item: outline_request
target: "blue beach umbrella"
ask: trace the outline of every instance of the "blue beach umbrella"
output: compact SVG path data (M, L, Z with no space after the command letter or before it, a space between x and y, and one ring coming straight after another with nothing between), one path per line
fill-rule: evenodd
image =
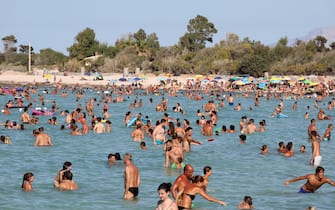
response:
M119 81L124 82L128 80L125 78L119 78Z
M137 81L139 81L143 79L136 77L132 80Z

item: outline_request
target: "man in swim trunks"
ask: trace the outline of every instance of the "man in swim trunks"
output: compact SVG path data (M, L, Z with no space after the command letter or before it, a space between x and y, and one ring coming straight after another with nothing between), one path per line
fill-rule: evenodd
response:
M184 164L183 162L184 158L184 154L182 148L177 145L174 145L171 139L166 142L165 163L165 167L168 167L170 163L172 169L173 168L177 168L177 165L180 164L183 166ZM181 160L181 163L179 163L179 160Z
M307 179L307 182L300 188L299 193L312 193L316 191L318 189L324 184L327 183L333 186L335 186L335 182L324 176L324 172L325 170L323 167L319 166L318 166L315 171L315 174L309 174L293 178L293 179L285 181L285 185L287 185L292 182L295 182L300 180Z
M138 194L138 190L140 185L140 174L138 169L132 162L132 155L128 153L126 153L123 160L125 165L124 178L124 183L125 191L123 197L126 200L131 200L135 198Z
M312 147L312 156L310 162L311 165L318 166L321 164L322 157L320 151L320 142L317 137L317 132L313 130L312 132L311 130Z
M234 104L234 98L231 92L228 98L228 102L229 106L233 106Z
M166 121L165 119L161 119L161 121L159 125L158 125L154 128L152 138L153 136L153 143L156 144L163 144L165 141L165 131Z

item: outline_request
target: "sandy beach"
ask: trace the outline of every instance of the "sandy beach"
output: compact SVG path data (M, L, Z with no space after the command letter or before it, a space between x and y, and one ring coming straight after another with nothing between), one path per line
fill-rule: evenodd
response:
M156 85L160 84L160 81L166 79L176 80L184 85L188 79L192 78L196 78L196 75L186 75L174 76L165 74L157 76L153 74L149 74L131 75L124 76L122 73L107 73L103 74L103 80L96 80L96 74L88 75L84 75L80 73L66 73L66 75L62 72L52 72L44 74L42 70L34 70L33 73L23 72L9 71L5 71L1 73L0 78L0 84L5 85L32 85L37 83L44 84L52 84L58 82L62 84L70 85L74 85L78 84L82 86L102 86L115 83L116 85L129 84L136 81L134 78L139 78L142 80L136 80L139 82L145 87L152 85ZM120 81L120 78L125 78L127 81Z

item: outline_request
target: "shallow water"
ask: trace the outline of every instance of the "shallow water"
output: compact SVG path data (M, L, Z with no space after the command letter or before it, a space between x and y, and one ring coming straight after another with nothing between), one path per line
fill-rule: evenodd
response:
M164 169L164 156L161 146L152 146L152 140L146 137L148 151L139 150L139 144L134 142L130 138L131 128L126 128L123 123L124 114L128 111L129 103L137 97L131 95L127 102L110 104L109 109L112 116L112 133L99 135L91 133L84 136L70 136L68 130L61 132L60 127L65 118L56 115L59 122L58 126L47 125L48 116L40 116L40 125L34 126L27 125L24 131L0 129L1 135L11 135L13 145L0 145L0 158L2 163L0 181L1 185L0 190L1 197L0 204L0 209L154 209L158 200L157 189L158 185L163 182L172 182L182 172ZM288 186L284 186L284 181L293 177L315 172L315 168L308 164L311 154L311 147L307 140L306 130L311 120L304 120L307 105L313 106L314 99L303 99L298 102L298 111L292 111L293 100L285 100L284 113L290 117L281 119L269 117L279 100L275 99L268 101L262 98L259 107L254 107L253 111L248 111L246 107L253 106L254 102L252 98L235 97L235 103L241 102L243 107L241 112L234 111L232 107L227 106L219 111L218 126L234 124L237 129L242 115L246 115L250 118L254 118L256 124L264 118L267 123L267 129L265 133L258 133L247 136L247 143L243 145L239 144L239 133L226 134L214 137L214 142L207 142L208 137L201 136L199 129L195 122L197 118L195 114L208 99L201 101L191 101L184 97L171 97L165 96L169 101L169 110L179 101L186 111L186 115L169 111L171 118L190 119L194 138L204 142L201 146L192 146L192 152L186 155L186 162L192 164L195 169L194 175L202 174L202 168L206 165L210 165L213 169L213 174L210 178L208 190L209 194L227 202L225 209L235 209L245 195L252 195L255 209L304 209L310 205L315 206L319 209L334 209L335 203L333 194L335 189L328 185L322 187L314 194L302 194L296 193L304 181L292 183ZM120 152L122 156L126 151L133 155L134 162L140 170L142 179L139 196L135 201L126 201L122 200L123 188L123 162L111 167L106 164L108 153ZM79 186L79 190L74 192L59 192L53 188L53 180L64 161L72 161L74 178ZM321 142L322 166L326 168L325 175L335 180L334 161L335 163L334 142ZM137 96L143 99L144 107L140 109L136 108L132 110L133 114L140 112L154 120L160 119L164 113L154 112L155 105L160 102L162 96L154 96ZM33 142L32 129L44 126L47 132L52 138L54 146L47 148L33 148ZM63 98L57 96L44 94L47 100L56 99L57 104L63 110L73 110L78 106L73 97ZM277 153L278 142L282 140L286 142L293 141L296 153L294 157L286 158ZM23 174L28 171L33 172L35 176L34 191L26 194L20 190ZM197 196L194 202L196 210L203 210L222 209L223 207ZM8 116L0 115L0 121L3 122L7 119L18 121L20 113L18 109L12 109L12 114ZM79 101L83 106L90 97L101 98L95 91L88 90L84 98ZM317 121L318 131L322 134L331 121ZM263 156L259 154L262 144L269 144L269 155ZM307 154L300 154L298 151L301 144L307 145ZM325 108L329 98L319 105L324 108L327 114L334 115ZM1 106L9 100L10 96L1 96ZM102 107L95 106L95 113L100 116ZM311 118L316 116L317 110L311 108ZM153 104L147 103L150 97L154 100ZM46 106L50 108L51 104L47 102Z

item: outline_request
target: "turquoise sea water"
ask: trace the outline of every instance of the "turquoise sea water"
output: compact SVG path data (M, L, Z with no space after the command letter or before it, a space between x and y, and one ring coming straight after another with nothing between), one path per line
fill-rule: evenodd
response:
M141 151L137 142L132 142L130 135L132 128L125 128L123 121L124 115L128 110L129 104L135 99L142 98L144 107L131 110L133 114L140 112L155 121L164 115L160 112L155 112L155 107L161 100L162 96L150 95L152 96L130 96L126 102L110 104L109 111L112 116L112 132L99 135L92 132L84 136L70 136L69 130L61 131L60 126L65 119L57 114L59 126L47 125L48 116L40 116L40 124L33 126L27 125L25 131L11 130L0 127L0 135L9 135L12 139L13 145L0 145L0 158L1 162L0 173L0 209L140 209L154 209L158 200L157 187L161 182L173 182L181 172L176 170L168 170L164 168L164 154L161 146L152 145L152 140L146 137L149 150ZM284 181L293 177L315 172L315 168L308 164L311 154L311 147L307 140L306 130L311 118L316 116L317 110L313 108L314 99L303 99L298 102L298 111L292 111L293 100L285 100L284 113L290 117L281 119L268 117L280 100L276 99L268 100L261 98L259 107L255 107L253 98L242 98L235 94L235 103L242 102L243 110L238 112L228 105L219 112L218 126L234 124L237 129L242 114L255 119L255 124L264 119L267 123L266 132L247 136L247 143L243 145L239 144L239 133L226 134L214 137L214 142L208 142L208 137L202 136L196 122L196 110L208 101L207 95L203 101L192 101L183 96L171 97L165 95L168 101L170 117L190 120L194 138L203 142L200 146L192 146L192 152L186 155L186 162L192 164L195 170L194 175L202 174L202 168L208 164L214 169L209 181L208 194L227 202L227 207L212 203L199 196L193 202L196 210L235 209L245 195L252 195L255 209L304 209L308 206L315 206L319 209L335 209L335 188L326 184L313 194L302 194L296 193L305 181L294 182L285 187ZM128 152L133 155L133 161L139 168L142 179L138 198L134 201L126 201L122 200L123 190L123 174L124 166L122 161L112 167L107 165L107 154L116 152L124 153ZM72 161L74 178L80 190L72 192L59 192L53 188L53 180L64 161ZM333 140L321 143L322 165L326 169L324 174L335 181L335 145ZM61 110L74 110L79 103L84 106L90 97L102 98L95 91L88 89L85 94L85 98L75 103L73 95L63 99L58 95L44 94L47 101L55 99ZM46 131L52 138L54 146L45 148L33 148L34 139L32 129L44 126ZM278 141L293 141L296 153L294 157L287 158L277 154ZM20 190L23 174L29 171L34 172L33 192L25 193ZM0 123L8 119L19 121L19 109L12 109L12 114L8 116L0 115ZM186 111L186 116L170 111L179 101ZM331 121L317 121L317 127L322 134ZM269 154L265 156L259 154L262 144L269 144ZM326 110L326 105L330 98L326 98L319 106L324 108L327 114L334 116L333 111ZM311 106L310 119L303 119L307 104ZM301 144L307 145L307 154L300 154L298 150ZM12 97L0 96L2 106ZM101 115L102 106L95 106L95 114ZM249 105L253 107L253 111L246 110ZM150 97L153 97L153 104L148 103ZM46 103L46 107L50 108L52 103ZM37 94L32 97L37 99Z

